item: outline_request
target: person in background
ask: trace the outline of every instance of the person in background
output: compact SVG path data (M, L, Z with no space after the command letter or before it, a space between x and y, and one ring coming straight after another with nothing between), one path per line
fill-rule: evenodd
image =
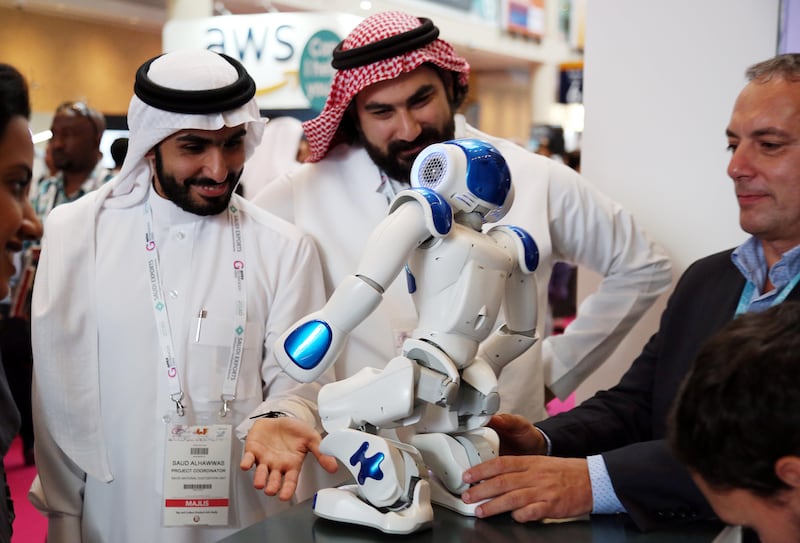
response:
M32 177L34 149L29 126L30 107L27 83L18 70L7 64L0 64L0 242L3 248L3 256L0 260L0 300L9 295L9 281L15 272L12 255L22 250L23 242L38 239L42 233L42 226L31 207L28 195ZM14 511L4 465L2 461L19 429L20 417L6 379L5 373L0 370L0 543L10 543L13 529ZM4 318L0 317L0 327L5 326Z
M581 171L581 149L576 149L565 153L564 158L564 163L571 168L579 172Z
M784 54L751 66L746 73L749 82L739 94L725 132L731 155L727 170L738 203L740 227L751 236L742 245L698 260L682 275L661 317L660 326L616 386L598 393L571 410L532 425L528 419L510 415L495 416L489 424L501 435L501 456L467 470L464 482L475 483L462 497L470 503L488 500L477 508L481 518L509 511L517 521L572 517L593 513L628 513L637 526L645 530L671 522L713 517L712 509L686 470L670 451L666 439L668 413L682 381L704 342L738 314L765 310L784 301L800 299L800 155L800 54Z
M121 171L128 148L128 138L124 137L121 137L116 139L111 143L110 150L111 155L114 162L114 167L111 171L112 175L116 175Z
M554 262L548 287L549 320L552 324L552 334L562 334L575 315L576 310L577 266L564 262Z
M32 352L30 338L30 322L27 317L27 313L23 313L20 308L26 310L30 306L16 295L25 288L20 282L32 281L33 271L26 266L21 251L13 254L13 262L16 272L9 282L9 295L0 302L0 357L5 376L11 391L20 419L19 435L21 439L23 460L26 467L35 464L34 439L31 399L32 367ZM37 239L25 240L35 242Z
M253 199L256 204L285 218L313 236L321 253L328 295L356 266L368 236L387 213L389 202L396 192L409 186L409 174L414 159L427 145L455 138L476 137L497 146L510 168L516 192L513 205L502 223L520 226L531 233L539 248L538 288L539 330L544 329L549 276L554 260L569 261L596 271L605 276L598 289L583 302L579 314L565 334L544 339L499 374L501 409L537 419L545 415L546 394L565 398L608 357L642 314L671 283L671 265L666 255L647 236L631 215L568 167L469 126L457 110L466 97L469 65L448 43L438 38L438 29L433 22L396 10L368 16L337 46L333 54L334 82L321 115L302 124L312 152L304 165L269 184ZM340 380L367 366L382 367L397 354L403 340L416 325L416 315L403 277L388 288L380 307L355 329L335 367Z
M756 530L762 543L791 543L800 541L800 413L800 378L798 354L800 350L800 302L785 302L762 312L745 314L730 322L704 345L679 391L669 419L669 443L677 458L685 465L720 519L733 526L745 526Z
M316 384L299 385L281 371L271 349L276 338L301 316L322 306L324 298L319 259L311 238L233 193L247 158L255 149L262 132L253 79L236 59L202 49L174 51L148 60L138 69L128 113L129 147L122 171L110 182L74 201L55 207L48 217L33 298L34 414L38 476L28 496L48 520L48 543L168 541L172 543L214 542L289 505L251 489L266 472L296 484L296 470L309 449L317 454ZM255 475L232 468L231 462L243 457L243 440L252 426L300 430L300 440L287 439L273 448L269 460L257 452Z
M554 262L548 289L548 299L551 313L552 329L554 334L562 333L574 318L577 310L577 266L568 262ZM577 149L566 153L564 163L575 171L580 172L580 150Z
M111 174L101 163L100 142L106 126L104 115L81 101L70 101L63 103L56 108L51 125L52 137L48 144L54 166L57 170L55 174L40 181L37 186L37 192L34 198L34 207L42 222L54 207L66 202L73 201L86 193L96 189L111 178Z
M247 166L242 175L241 183L245 192L245 197L251 199L273 180L295 169L303 163L308 153L308 144L303 134L302 122L294 117L286 116L270 118L266 125L263 138L252 157L248 161Z
M37 178L36 186L43 181L43 180L56 175L58 171L53 161L52 148L52 138L47 140L41 159L41 167L43 171ZM33 199L35 196L35 192L30 195Z

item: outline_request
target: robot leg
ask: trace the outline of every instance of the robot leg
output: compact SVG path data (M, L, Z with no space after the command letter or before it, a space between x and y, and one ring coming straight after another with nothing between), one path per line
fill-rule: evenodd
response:
M480 463L496 457L499 450L499 439L495 431L485 426L455 435L438 433L428 434L417 434L410 441L421 453L424 461L430 470L431 498L433 502L464 515L474 516L477 504L465 504L459 496L470 486L463 482L462 476L465 470Z
M410 533L429 526L433 519L429 485L419 452L411 446L376 435L352 429L341 429L328 434L323 440L320 448L323 453L334 456L349 469L357 484L319 490L314 501L314 510L316 515L327 519L373 527L387 533L402 534Z
M414 386L419 374L419 370L414 362L404 357L395 357L382 369L364 368L349 378L323 386L318 396L319 411L323 426L329 432L346 428L363 428L369 425L382 428L395 426L414 412L415 406Z

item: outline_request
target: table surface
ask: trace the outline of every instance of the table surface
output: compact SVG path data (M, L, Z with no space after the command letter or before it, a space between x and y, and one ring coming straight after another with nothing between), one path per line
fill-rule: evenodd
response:
M711 543L722 528L721 524L712 522L684 525L657 532L642 533L635 529L625 515L609 516L594 516L588 519L556 523L517 523L508 514L482 520L463 516L435 505L433 528L406 535L389 535L372 528L336 522L316 517L312 509L312 500L308 500L226 538L219 543L254 543L277 542L308 543L380 543L384 542L413 543L433 542L442 543L621 543L629 542L642 543Z

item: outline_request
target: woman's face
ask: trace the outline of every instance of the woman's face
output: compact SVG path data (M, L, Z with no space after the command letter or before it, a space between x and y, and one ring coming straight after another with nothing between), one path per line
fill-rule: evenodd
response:
M16 116L9 122L0 140L0 246L3 250L3 255L0 259L0 298L4 298L9 293L9 280L14 273L13 253L20 251L24 240L37 239L42 235L42 226L36 216L28 198L28 193L31 182L34 151L27 119L21 116Z

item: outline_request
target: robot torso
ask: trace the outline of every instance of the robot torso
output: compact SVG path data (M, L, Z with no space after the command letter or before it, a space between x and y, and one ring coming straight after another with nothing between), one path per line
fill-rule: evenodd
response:
M434 238L411 253L406 268L409 288L419 315L419 323L412 336L435 344L452 358L457 367L462 368L469 364L477 351L479 343L488 337L495 326L508 279L517 266L516 255L512 247L505 246L496 238L456 223L446 237Z

